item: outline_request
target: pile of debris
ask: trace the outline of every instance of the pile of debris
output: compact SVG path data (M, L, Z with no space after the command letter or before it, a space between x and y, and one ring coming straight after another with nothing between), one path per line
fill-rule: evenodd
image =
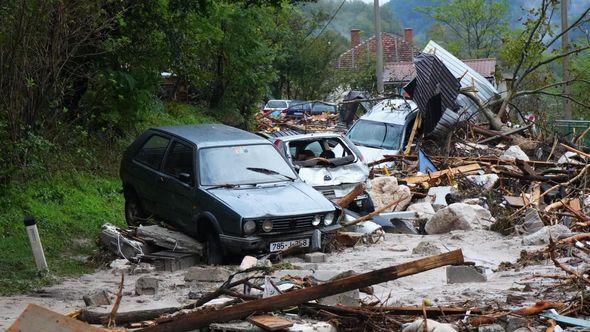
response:
M286 117L283 113L276 117L261 112L256 114L257 130L270 134L280 132L291 130L300 133L325 132L330 132L341 131L342 127L339 123L339 115L332 113L324 113L313 115L309 115L305 114L301 117Z

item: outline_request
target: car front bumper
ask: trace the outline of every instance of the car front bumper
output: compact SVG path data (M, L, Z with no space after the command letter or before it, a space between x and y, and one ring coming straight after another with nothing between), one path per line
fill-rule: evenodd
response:
M270 244L274 242L288 241L309 238L311 240L313 234L316 229L310 231L284 234L255 235L243 237L227 235L223 234L219 235L222 246L225 252L237 254L246 253L266 253L270 252ZM317 229L321 232L321 248L325 243L326 237L331 234L335 233L341 226L337 224L335 225L329 226ZM310 247L301 249L305 251L309 251L313 245L310 241Z

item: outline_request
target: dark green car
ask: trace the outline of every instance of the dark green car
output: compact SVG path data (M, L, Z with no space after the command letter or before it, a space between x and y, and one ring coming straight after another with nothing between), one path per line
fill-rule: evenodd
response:
M129 225L137 225L150 216L166 222L205 243L207 260L211 264L220 264L228 254L277 252L294 245L306 248L317 247L318 234L333 232L339 228L337 221L340 211L320 193L301 181L295 172L270 142L254 134L224 125L209 124L155 128L146 131L124 153L120 171L125 197L125 216Z

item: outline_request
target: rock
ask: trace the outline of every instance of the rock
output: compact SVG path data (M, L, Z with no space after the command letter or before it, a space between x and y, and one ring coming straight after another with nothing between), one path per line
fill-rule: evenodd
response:
M335 295L319 299L318 302L321 304L335 306L335 305L354 306L359 306L359 290L354 290L348 292L342 293Z
M256 266L258 262L258 259L252 256L245 256L242 261L238 269L241 271L251 268Z
M268 259L261 259L257 261L256 266L256 267L267 268L271 268L273 266L272 262Z
M528 235L523 238L522 243L524 245L544 245L549 243L549 236L553 237L553 239L557 240L565 238L570 236L573 234L569 228L561 224L550 226L545 226L536 232Z
M435 211L431 203L427 202L423 202L419 203L415 203L408 206L407 210L416 212L418 216L418 219L426 220L426 221L430 219L435 213Z
M473 266L447 266L446 270L447 284L464 283L479 282L483 282L487 281L486 276L479 271Z
M143 262L141 262L134 266L131 272L133 273L131 274L138 274L147 273L155 271L155 267L151 264Z
M477 331L480 332L505 332L505 330L503 326L499 324L490 324L492 325L488 325L480 326Z
M226 281L232 273L228 269L221 267L190 267L184 276L184 280L188 282L192 281L211 282L217 282Z
M412 250L412 254L414 254L422 256L429 256L438 254L442 253L442 252L438 246L434 243L429 241L422 241Z
M83 302L84 300L86 306L91 306L110 305L111 303L110 299L106 290L98 290L83 296Z
M513 161L516 159L525 160L523 161L528 161L530 160L528 156L519 146L515 145L512 146L511 146L500 156L500 160L509 161Z
M466 177L476 185L487 191L491 190L499 179L499 176L496 174L485 174L481 175L469 175Z
M371 182L371 186L370 195L376 210L394 201L402 200L398 204L387 209L383 212L402 211L410 204L411 196L410 188L404 185L398 185L396 177L391 176L386 177L380 177L374 178Z
M123 272L121 273L126 273L132 270L132 266L130 262L126 259L117 259L113 261L108 265L112 268L114 273L117 274Z
M326 261L326 255L323 253L317 252L313 252L315 253L306 253L304 257L305 261L305 262L312 263L322 263Z
M515 229L518 234L532 234L538 231L545 226L537 210L533 208L528 208L525 213L524 222L520 225L515 225Z
M434 210L438 210L448 205L447 200L447 195L452 194L457 190L450 186L440 186L438 187L432 187L428 189L427 199L430 199L432 206Z
M453 230L487 229L493 222L491 215L488 210L482 207L460 203L454 203L440 210L438 210L432 218L425 224L425 230L427 234L440 234L447 233Z
M429 332L456 332L456 329L452 325L448 324L443 324L433 320L427 318L426 324ZM424 331L424 319L418 319L410 324L409 324L403 328L402 332L420 332Z
M135 286L135 291L136 295L155 295L158 289L159 281L157 278L149 277L141 277L136 281Z
M507 332L514 332L521 328L526 328L530 332L528 329L529 321L525 318L517 316L512 316L508 315L510 316L506 316L506 326L505 328Z

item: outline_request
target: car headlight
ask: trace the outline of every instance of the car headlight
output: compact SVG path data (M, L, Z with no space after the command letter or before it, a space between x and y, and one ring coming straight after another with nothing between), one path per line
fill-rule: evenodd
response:
M273 226L273 222L271 220L267 219L268 220L264 220L262 224L262 230L265 232L270 232L272 230Z
M256 223L252 220L247 220L243 225L243 230L245 234L249 235L254 233L256 229Z
M329 213L325 216L324 220L324 224L327 225L333 224L335 217L334 213Z
M321 222L321 217L320 215L316 215L312 221L312 225L314 226L318 226Z

